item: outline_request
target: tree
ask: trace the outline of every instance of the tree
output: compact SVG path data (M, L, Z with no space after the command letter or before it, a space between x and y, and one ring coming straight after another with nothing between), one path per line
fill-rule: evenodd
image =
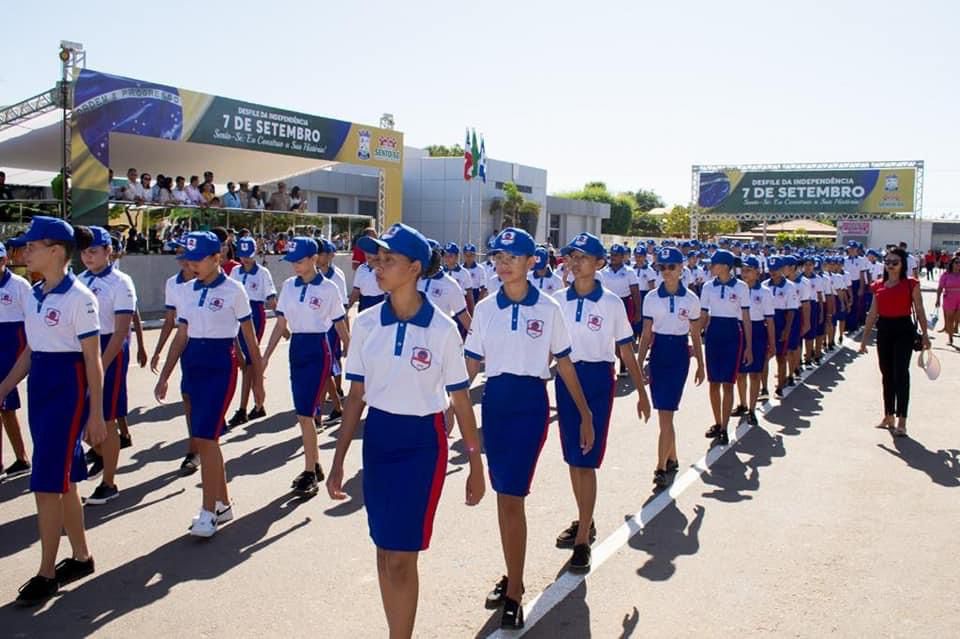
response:
M601 229L602 233L624 235L629 232L632 222L635 205L632 194L611 194L603 181L593 181L587 183L582 190L557 194L559 197L605 203L609 204L611 208L611 214L609 218L602 221Z
M656 208L660 208L665 206L664 201L654 191L641 188L633 194L636 204L637 210L644 213L652 210Z
M641 211L634 211L630 228L630 234L644 236L658 236L662 233L660 221L657 217Z
M690 230L690 213L688 207L677 205L663 216L662 227L664 235L679 237L688 237ZM698 239L705 239L713 236L736 233L739 229L737 222L731 219L710 219L701 221L698 226Z
M536 202L525 200L514 183L508 182L503 185L504 197L491 201L490 214L502 214L502 221L503 225L519 227L535 235L540 209L540 205Z
M464 157L464 148L458 144L454 144L453 146L449 147L442 145L428 145L425 148L428 153L429 157Z
M834 243L830 239L822 238L811 238L803 228L790 232L780 232L775 235L774 242L777 246L781 247L787 244L794 246L817 246L825 248L830 246Z

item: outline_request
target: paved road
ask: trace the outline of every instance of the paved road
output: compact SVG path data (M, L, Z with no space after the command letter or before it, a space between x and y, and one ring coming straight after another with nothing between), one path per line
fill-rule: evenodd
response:
M879 376L873 351L866 358L843 349L725 453L708 456L703 431L711 422L706 389L689 386L678 418L681 471L674 493L654 500L651 478L655 462L656 426L637 423L629 384L619 388L601 482L596 557L605 559L584 581L563 574L569 552L553 549L553 538L576 514L555 428L550 432L528 503L530 543L526 582L530 637L727 636L949 636L956 633L956 610L960 469L955 415L960 387L960 353L946 347L942 335L935 343L945 374L931 383L915 368L909 439L896 440L871 426L879 419ZM289 483L303 466L286 378L286 355L278 353L268 375L268 417L231 432L222 442L237 518L207 542L188 537L185 530L199 503L198 476L183 480L175 475L184 450L184 426L179 403L159 406L152 400L153 375L144 370L131 370L133 448L121 452L120 498L108 506L87 508L87 524L99 571L35 611L0 607L2 636L276 636L377 637L386 635L361 496L360 441L352 448L347 467L349 502L335 504L322 495L305 503L289 498ZM421 601L416 635L426 637L486 637L499 618L482 608L482 597L502 571L493 498L472 509L463 505L464 457L454 444L431 549L421 556ZM34 572L39 556L33 502L22 479L0 483L0 598L12 600L20 583ZM329 466L336 430L321 437L321 460ZM644 526L630 539L623 522L640 510ZM687 468L709 465L705 473Z

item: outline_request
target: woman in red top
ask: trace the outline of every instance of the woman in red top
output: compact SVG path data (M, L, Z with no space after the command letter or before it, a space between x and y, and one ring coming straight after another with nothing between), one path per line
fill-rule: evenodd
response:
M911 316L911 308L916 316L921 330L924 350L930 348L927 323L920 292L919 282L906 276L907 253L899 248L888 251L885 257L883 280L872 283L873 299L861 339L860 352L867 353L866 342L875 323L877 327L877 352L882 378L884 409L884 417L878 428L894 428L894 415L897 419L894 434L899 437L906 436L906 420L910 386L909 366L915 332Z

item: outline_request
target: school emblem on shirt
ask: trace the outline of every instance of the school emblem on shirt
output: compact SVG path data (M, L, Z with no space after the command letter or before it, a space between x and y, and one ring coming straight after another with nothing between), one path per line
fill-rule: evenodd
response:
M436 297L440 297L442 294L443 290L439 288L435 288L430 292Z
M539 338L543 333L543 321L536 319L532 319L527 321L526 326L526 331L529 336L533 338Z
M250 285L249 285L252 290L257 290L258 286L259 285L255 282L251 282Z
M420 372L426 370L431 367L432 359L432 355L429 349L418 347L414 347L411 354L411 365Z
M590 330L595 331L599 331L602 327L603 319L601 316L590 314L588 316L588 320L587 325Z
M214 297L209 301L208 306L209 309L214 312L219 311L224 307L224 300L218 297Z
M11 305L13 302L12 296L8 293L0 294L0 304L7 305Z
M59 310L52 308L48 308L44 317L46 324L51 327L59 325L60 315L61 315Z
M678 313L678 316L683 319L687 319L689 317L689 313L688 309L684 308L681 308Z
M731 293L729 297L730 301L732 302L736 302L738 301L738 297L736 293Z
M321 308L321 303L319 298L315 296L311 296L309 301L309 305L312 309L317 310Z

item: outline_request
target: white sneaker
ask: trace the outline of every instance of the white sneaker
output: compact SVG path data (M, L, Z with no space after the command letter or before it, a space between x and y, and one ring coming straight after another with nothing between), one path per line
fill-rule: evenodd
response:
M231 504L224 504L218 500L215 505L215 523L218 525L232 521L234 517Z
M208 511L201 509L197 516L193 521L189 529L189 533L194 536L206 538L212 537L216 532L216 515Z

